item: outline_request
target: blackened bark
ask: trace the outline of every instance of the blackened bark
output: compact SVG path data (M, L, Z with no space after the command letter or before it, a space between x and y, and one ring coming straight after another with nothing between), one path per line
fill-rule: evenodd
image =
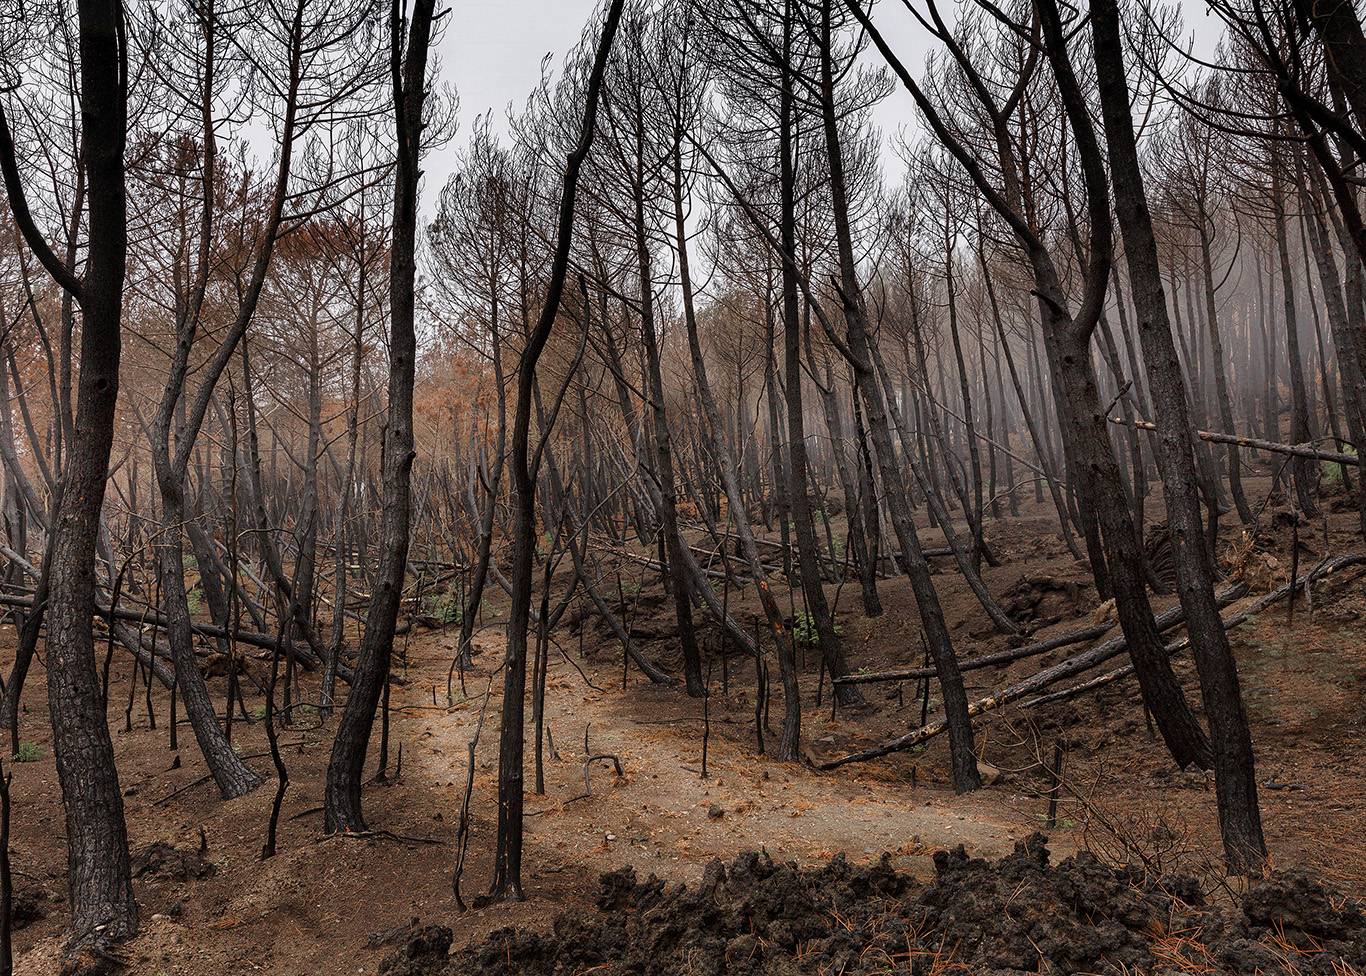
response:
M216 148L212 105L216 63L216 29L211 2L199 18L204 34L204 73L200 107L204 144L201 177L201 207L197 269L188 295L178 297L176 346L152 429L151 444L154 468L162 504L162 528L156 549L166 604L168 635L176 670L176 684L197 741L223 798L245 795L264 781L238 757L217 719L195 655L186 596L182 528L189 520L185 494L188 466L216 385L254 316L269 267L287 193L291 165L302 36L297 18L289 38L290 70L282 145L268 214L252 256L250 277L232 324L208 363L190 404L185 396L185 385L210 275L216 192Z
M35 655L50 597L53 534L49 533L31 610L25 615L18 631L15 658L0 706L0 727L10 729L13 751L17 753L19 745L19 705L27 674ZM60 487L54 502L54 511L60 507Z
M673 436L667 413L654 314L653 277L646 233L644 187L638 185L635 189L635 229L640 291L641 335L646 354L654 451L658 474L659 514L663 531L663 547L668 557L663 560L667 566L666 584L673 599L680 640L687 693L692 697L701 697L705 692L701 670L701 658L692 617L691 599L683 567L682 543L677 519L677 492L675 483Z
M865 617L878 617L884 612L877 589L876 553L870 553L866 528L868 520L868 508L876 509L876 498L861 497L858 477L846 451L838 396L831 371L827 365L824 384L818 386L828 429L833 440L836 466L845 500L846 519L848 527L847 542L858 572ZM810 362L814 376L815 363Z
M725 427L710 385L698 332L687 244L686 220L683 199L683 164L681 144L682 133L678 132L673 155L673 195L676 241L689 351L696 379L699 397L710 428L712 444L718 459L722 484L734 516L734 523L751 576L755 581L763 610L772 634L779 659L793 660L791 636L772 591L743 502L734 456L724 435Z
M1006 361L1020 411L1034 448L1039 468L1050 492L1060 523L1060 529L1065 543L1074 559L1080 561L1083 557L1072 530L1072 523L1062 491L1052 471L1052 466L1032 412L1028 405L1028 398L1015 363L998 304L992 279L986 263L985 256L979 253L979 263L989 299L1001 353ZM1038 497L1038 484L1036 480L1036 500Z
M492 556L493 531L498 499L505 463L507 436L506 397L503 375L501 343L496 323L496 302L494 308L494 326L492 330L492 357L497 387L497 430L492 471L486 482L486 493L482 510L478 506L474 486L479 479L478 462L471 451L470 494L471 512L479 512L479 530L477 564L471 577L469 593L463 610L457 652L462 660L469 659L475 624L489 573Z
M1211 748L1192 712L1168 660L1148 599L1143 575L1141 545L1131 515L1113 488L1119 483L1118 468L1099 396L1088 344L1102 309L1110 271L1112 239L1106 180L1099 146L1069 59L1057 6L1052 0L1042 0L1039 9L1047 51L1078 148L1079 160L1085 178L1090 222L1091 244L1085 293L1076 314L1066 314L1061 286L1047 251L1032 240L1028 250L1033 265L1050 364L1062 395L1057 401L1064 440L1076 460L1079 504L1093 511L1104 535L1112 592L1144 696L1166 744L1179 765L1211 763ZM1199 533L1193 544L1202 545Z
M1207 321L1211 347L1211 358L1219 410L1220 422L1224 433L1235 434L1231 395L1229 391L1219 326L1208 229L1210 223L1205 207L1203 195L1197 195L1197 217L1199 225L1201 263ZM1230 492L1243 524L1252 524L1254 519L1242 486L1240 454L1236 446L1229 445L1227 452L1227 466Z
M774 512L778 520L784 575L790 578L792 573L789 524L790 505L788 491L789 481L786 472L780 436L781 424L779 405L779 391L773 350L776 340L776 325L771 298L765 297L766 350L765 355L765 383L772 479L767 510Z
M1335 256L1330 241L1322 210L1315 199L1307 191L1302 194L1306 210L1305 222L1323 290L1330 331L1337 354L1337 363L1343 391L1343 407L1349 436L1354 444L1366 444L1366 413L1362 408L1362 393L1366 388L1366 383L1354 336L1353 317L1360 321L1363 314L1360 285L1362 264L1356 258L1349 241L1344 241L1347 269L1347 286L1345 291L1339 278ZM1359 525L1366 534L1366 490L1358 493Z
M607 13L585 96L586 102L577 145L567 158L553 263L541 313L520 358L517 400L513 423L511 465L513 480L514 525L511 576L512 596L509 614L499 756L497 841L495 851L495 875L490 897L495 900L524 900L521 877L523 837L525 700L528 626L530 618L533 563L537 538L535 515L535 477L531 463L529 438L535 368L555 322L568 269L578 175L592 142L599 95L608 55L622 14L623 0L614 0Z
M428 60L435 0L414 0L406 43L403 36L402 5L396 0L391 11L391 64L397 144L390 271L390 350L387 421L383 436L381 538L377 574L351 690L339 720L328 767L324 800L325 831L361 831L366 827L361 807L361 780L376 709L388 678L389 666L405 575L409 540L410 474L415 455L412 425L415 357L414 302L417 199Z
M782 311L784 335L785 395L787 405L789 497L797 541L800 576L807 612L816 630L821 653L830 675L842 677L849 673L822 583L811 507L802 391L801 324L796 266L791 261L782 261ZM796 108L791 60L793 12L789 1L784 16L784 49L779 114L780 194L781 198L780 239L784 254L796 255ZM795 711L795 726L800 728L800 708L794 671L790 682L780 657L780 671L783 675L786 708ZM862 694L850 695L838 684L835 688L838 703L849 706L862 702ZM828 35L822 53L822 78L829 70ZM789 752L786 719L780 752ZM791 736L789 759L796 757L797 735Z
M1355 127L1360 132L1366 132L1366 38L1355 6L1326 0L1295 0L1294 5L1297 14L1316 29L1323 41L1328 68L1355 116Z
M97 959L89 952L136 935L139 919L133 896L123 804L94 656L95 552L114 430L121 343L120 325L127 250L127 226L124 151L126 143L127 68L123 9L119 0L80 0L78 7L81 65L82 159L88 182L88 250L84 277L79 281L56 259L31 226L24 228L26 240L58 282L80 302L83 314L76 421L62 476L62 488L52 527L47 675L55 761L65 803L72 938L67 950L68 965L78 972ZM4 147L3 160L12 213L26 212L7 128L0 117Z
M908 426L894 395L887 398L887 413L902 445L903 460L924 493L927 507L934 521L940 528L965 580L998 631L1010 634L1018 632L1018 628L1006 615L987 589L974 562L972 550L963 544L954 527L949 509L939 489L926 474L924 461L918 458L911 443ZM891 389L892 380L877 342L870 334L867 341L868 350L885 389ZM968 523L972 524L971 511L965 495L960 495ZM926 402L924 411L933 416L934 406ZM945 449L945 467L949 466L948 453ZM926 437L919 437L922 448Z
M949 243L946 247L946 283L949 311L950 332L957 366L972 481L970 492L963 497L965 516L973 533L972 563L974 569L979 571L982 558L987 555L983 524L982 468L969 382L961 344L954 279L952 247Z
M1294 291L1294 278L1288 250L1284 196L1280 161L1277 155L1272 164L1271 204L1276 247L1281 273L1287 355L1291 394L1291 441L1297 444L1308 443L1312 438ZM1298 458L1291 462L1298 504L1303 511L1311 516L1318 512L1310 491L1310 467L1307 461ZM1273 152L1279 154L1279 147L1273 147Z
M857 279L845 184L843 158L833 106L825 97L822 112L839 257L841 293L848 331L848 358L857 375L886 496L905 571L914 592L926 639L940 680L950 738L952 780L957 793L969 792L981 786L965 688L937 593L909 510L907 489L901 475L887 421L882 392L870 354L866 319ZM829 21L831 0L824 0L823 19Z
M758 653L746 630L725 607L724 603L712 588L707 577L689 547L681 546L679 564L692 592L707 608L718 623L727 630L736 645L751 653ZM604 343L601 347L605 362L616 386L618 404L635 456L635 467L643 469L644 434L631 399L631 389L626 382L621 370L619 353L610 329L603 328ZM663 497L648 470L641 480L643 497L634 508L640 512L658 513L663 507ZM667 556L659 562L662 567L667 560ZM637 525L644 521L638 518Z
M1091 239L1081 301L1075 314L1070 313L1052 257L1034 227L985 175L975 157L957 140L855 0L845 1L915 100L933 130L995 210L1008 223L1031 263L1054 387L1054 398L1064 434L1068 465L1083 510L1094 511L1102 519L1118 570L1113 591L1145 697L1175 758L1182 765L1209 758L1210 750L1167 661L1142 579L1140 552L1132 519L1122 498L1115 495L1117 468L1095 382L1089 344L1105 300L1110 268L1111 229L1107 181L1092 122L1070 61L1060 16L1053 0L1041 0L1036 9L1063 107L1078 148L1086 189ZM1093 557L1105 558L1098 545L1087 539ZM1092 566L1099 590L1103 581L1097 566Z
M869 354L869 345L860 311L852 311L850 303L845 306L846 319L850 323L848 345L865 406L868 426L881 475L893 531L900 546L902 567L911 584L925 635L941 685L949 728L952 775L955 790L960 793L976 790L981 784L976 762L974 739L965 689L939 599L907 505L907 487L902 479L891 436L880 385Z
M1186 397L1166 315L1156 244L1144 191L1131 114L1116 0L1091 0L1094 53L1115 190L1116 208L1121 223L1154 409L1160 429L1158 460L1163 476L1179 593L1201 682L1213 742L1217 797L1226 855L1232 871L1258 871L1267 854L1260 821L1251 738L1242 703L1237 670L1213 592L1213 572L1202 534L1191 428Z

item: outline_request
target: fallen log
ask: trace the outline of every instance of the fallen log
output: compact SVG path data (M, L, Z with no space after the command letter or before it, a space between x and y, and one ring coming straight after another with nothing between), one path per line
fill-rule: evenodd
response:
M593 548L636 563L650 570L661 571L662 567L658 561L630 553L605 545L595 544ZM754 583L754 579L751 575L733 573L729 576L722 570L700 567L702 572L710 579L723 580L729 578L738 585L747 586ZM927 558L952 556L952 550L947 548L925 549L922 554ZM713 550L707 550L691 545L689 549L695 556L700 554L709 558L719 558L719 554ZM783 567L764 563L763 570L774 575L784 575ZM879 574L880 579L892 579L899 578L900 574ZM900 561L902 557L900 552L893 552L889 554ZM885 559L888 554L884 553L880 558ZM794 576L798 575L794 568Z
M953 555L952 549L947 547L923 549L922 554L927 557L945 557ZM708 557L719 557L718 549L697 545L689 546L696 555ZM780 552L784 549L781 543L759 539L755 539L756 546L765 546ZM883 552L880 558L886 558L889 554L899 560L903 558L899 551ZM739 538L733 535L719 536L725 543ZM796 545L790 543L787 548L795 556L797 552ZM766 564L765 569L771 568ZM611 550L615 552L620 550Z
M1318 450L1303 444L1295 445L1196 429L1195 435L1206 442L1228 444L1254 450L1263 451L1357 467L1361 466L1360 455ZM1153 423L1141 421L1128 422L1122 418L1110 417L1111 422L1123 426L1131 426L1150 432L1156 432L1159 428Z
M1058 663L1012 685L994 695L979 699L969 704L969 718L1014 702L1057 682L1087 671L1127 650L1127 639L1120 635L1082 653ZM827 771L852 762L862 762L911 748L945 731L947 727L945 720L941 719L894 739L820 764L817 768ZM1159 632L1171 629L1184 620L1184 610L1178 605L1156 615ZM1221 592L1216 599L1222 607L1246 594L1246 584L1238 584Z
M153 673L163 686L169 689L174 686L174 672L171 664L155 654L154 650L150 650L142 646L137 634L129 627L121 623L116 623L113 629L114 636L138 661L142 666L151 668Z
M1106 622L1050 638L1036 643L992 653L964 660L959 665L960 671L969 671L1004 664L1103 636L1116 626L1114 622ZM919 667L911 669L855 674L833 679L835 684L858 684L888 681L913 680L936 676L935 667Z
M1366 553L1351 553L1334 560L1325 560L1293 584L1288 583L1266 595L1225 620L1223 624L1226 630L1237 626L1272 604L1286 598L1293 588L1298 589L1310 584L1316 579L1343 568L1366 561ZM1103 674L1083 683L1021 703L1020 708L1027 709L1071 698L1102 687L1134 674L1133 665L1126 665ZM1167 648L1168 655L1182 652L1189 644L1189 638L1184 638Z
M121 607L114 610L115 619L131 623L145 623L164 630L167 625L165 618L156 612L127 609ZM249 631L240 631L234 636L238 643L274 651L277 643L275 636ZM191 630L198 635L218 639L227 639L233 636L228 628L196 621L191 621ZM295 653L307 670L319 663L308 645L295 643ZM0 604L32 609L32 599L8 594L0 594ZM109 612L107 606L97 606L96 615L108 618Z
M571 544L568 549L572 559L573 570L602 620L606 623L616 639L642 672L655 684L670 686L677 685L678 681L652 665L638 649L623 625L597 590L587 574L583 559L575 545ZM584 626L581 620L579 626Z

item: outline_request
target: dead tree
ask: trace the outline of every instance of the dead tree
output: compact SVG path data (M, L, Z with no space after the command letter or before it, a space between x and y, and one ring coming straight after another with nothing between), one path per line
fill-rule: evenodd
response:
M365 830L361 806L361 780L376 709L382 691L387 687L396 623L406 575L410 529L410 477L415 456L413 430L413 392L417 348L414 324L418 179L425 127L423 113L428 88L427 63L434 27L435 0L415 0L410 11L396 1L391 10L390 57L396 150L390 284L390 334L387 426L385 430L382 467L383 501L378 577L373 589L355 676L339 722L329 762L324 799L325 828L328 832Z
M989 91L965 52L936 16L937 34L948 47L981 108L992 121L1004 189L993 184L972 151L956 136L868 19L858 0L845 0L915 100L940 143L955 157L979 192L1011 229L1030 265L1066 452L1082 510L1095 518L1104 535L1087 539L1092 568L1099 581L1107 575L1147 702L1177 763L1212 763L1212 751L1164 654L1143 578L1141 544L1125 501L1113 491L1120 481L1089 346L1104 303L1110 269L1111 237L1108 184L1094 130L1066 50L1064 26L1047 0L1039 8L1035 30L1053 70L1067 126L1076 141L1085 180L1091 240L1080 303L1073 310L1050 251L1021 211L1021 188L1007 122L1020 99L1015 93L1003 107Z
M622 12L623 0L613 0L605 19L584 94L586 103L577 141L567 159L559 211L554 259L541 313L520 356L517 400L513 426L511 466L513 478L514 518L514 547L511 572L512 604L509 613L503 707L500 732L497 842L495 852L495 874L491 895L494 900L524 900L521 875L522 859L524 780L524 705L533 562L537 538L535 514L535 462L529 448L534 372L558 313L568 269L578 175L593 141L598 103L606 63Z
M1158 453L1172 541L1178 591L1199 672L1214 753L1217 798L1226 856L1231 870L1258 873L1267 852L1260 821L1251 738L1241 697L1237 667L1215 599L1212 568L1201 525L1192 426L1187 410L1187 397L1171 339L1155 240L1147 204L1131 114L1116 0L1093 0L1090 4L1094 52L1117 211L1123 234L1153 408L1161 429Z
M136 934L139 918L133 896L123 803L95 665L91 609L95 602L95 552L115 426L121 343L121 318L127 254L127 198L124 155L127 134L128 50L121 0L80 0L77 6L81 51L82 160L88 185L86 269L81 277L53 253L29 214L7 119L0 108L0 160L12 213L35 257L83 310L76 416L53 525L48 618L48 694L56 765L65 803L72 936L65 952L71 971L103 968L102 952Z

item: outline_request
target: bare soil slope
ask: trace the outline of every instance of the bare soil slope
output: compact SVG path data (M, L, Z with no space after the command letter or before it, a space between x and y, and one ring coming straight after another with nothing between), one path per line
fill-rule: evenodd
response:
M364 806L374 834L323 837L319 802L333 722L307 712L282 735L290 777L276 858L259 860L274 784L231 804L221 802L183 725L178 768L168 745L166 695L144 688L131 689L127 661L116 655L111 682L110 717L135 855L159 843L136 882L144 932L130 947L130 972L152 974L369 973L419 925L451 926L456 950L476 946L500 928L549 933L558 914L593 910L602 873L627 868L696 889L710 862L756 851L818 871L840 852L855 864L890 852L888 866L918 885L933 879L932 852L962 845L968 857L1001 858L1042 825L1054 745L1067 748L1057 827L1049 836L1057 860L1088 850L1110 865L1135 864L1137 889L1165 873L1192 872L1207 897L1230 907L1248 886L1220 872L1213 792L1203 773L1179 773L1150 735L1132 682L1040 709L1009 708L979 720L979 745L995 785L958 798L948 789L945 742L825 774L757 755L753 663L732 656L723 693L719 634L706 629L713 694L708 707L631 672L623 689L620 651L590 614L571 617L550 657L544 796L528 796L526 903L459 911L451 884L469 744L483 714L484 730L476 754L469 855L461 891L471 903L491 879L501 647L496 604L490 605L473 671L446 696L454 634L414 633L392 697L388 776L367 788ZM1292 624L1281 605L1233 632L1258 754L1264 818L1275 868L1306 868L1347 894L1366 894L1366 842L1360 837L1366 673L1362 580L1352 571L1314 586L1312 617L1302 598ZM14 764L12 852L25 927L15 933L21 974L55 974L64 914L66 852L60 796L52 763L41 669L35 669L20 730L26 761ZM1028 510L992 528L1003 565L986 571L987 584L1038 637L1087 624L1098 607L1085 567L1071 563L1046 512ZM900 734L936 712L935 687L923 703L914 683L865 685L869 708L833 712L809 651L801 677L808 756L818 761ZM861 616L855 582L832 588L852 667L873 670L921 665L918 621L904 581L882 583L886 614L872 621ZM626 557L603 565L620 567L629 626L650 657L674 665L668 610L655 575ZM1011 644L993 632L949 560L938 560L946 612L964 658ZM1282 524L1248 547L1233 528L1226 545L1253 563L1254 596L1286 576L1292 532ZM1348 511L1322 530L1302 528L1301 574L1323 554L1358 546ZM967 673L972 697L1067 655L1064 649L1038 659ZM254 768L270 772L261 725L237 722L233 737ZM584 759L614 754L623 771L598 761L585 784ZM1198 686L1187 658L1176 664L1197 704ZM747 595L730 594L734 612L753 614ZM215 676L210 689L223 702L225 679ZM783 703L776 697L769 708L776 729ZM708 777L700 776L705 727Z

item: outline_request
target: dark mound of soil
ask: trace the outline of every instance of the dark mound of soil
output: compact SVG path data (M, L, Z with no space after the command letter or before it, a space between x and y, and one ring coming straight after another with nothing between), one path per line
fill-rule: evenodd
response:
M10 912L10 920L12 928L17 931L46 918L48 913L43 904L47 897L46 893L40 889L30 887L17 889L12 896Z
M132 877L139 878L147 875L179 881L206 879L216 874L217 867L206 859L204 851L183 851L167 844L158 842L150 845L132 860Z
M1060 579L1049 575L1031 574L1022 576L1003 593L1002 604L1005 613L1017 623L1036 629L1053 625L1065 619L1073 619L1088 611L1093 602L1087 599L1083 591L1091 586L1087 582L1068 579Z
M997 863L968 858L962 848L935 855L937 878L925 886L891 867L888 860L853 867L840 855L816 871L773 862L766 854L748 852L726 865L713 860L696 889L651 877L642 884L629 867L602 876L597 913L561 915L548 935L503 928L463 955L446 956L451 930L426 928L382 963L379 972L393 976L543 976L588 972L607 974L775 976L779 974L945 974L1197 972L1252 973L1347 973L1366 965L1366 920L1359 908L1300 873L1277 873L1249 892L1240 911L1207 906L1195 878L1178 875L1146 880L1139 871L1112 869L1085 855L1051 866L1043 835L1034 835Z

